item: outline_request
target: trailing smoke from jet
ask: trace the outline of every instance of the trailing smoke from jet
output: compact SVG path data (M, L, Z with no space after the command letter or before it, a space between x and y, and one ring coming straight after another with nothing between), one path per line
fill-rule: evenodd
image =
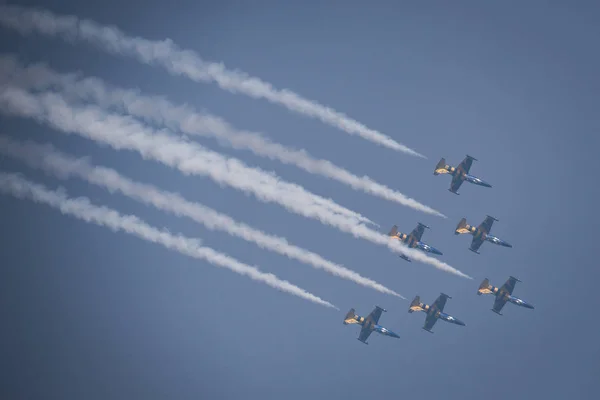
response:
M93 205L87 198L82 197L73 199L67 197L63 190L52 191L41 185L30 181L16 174L0 172L0 191L21 199L28 199L38 203L45 204L59 210L64 214L72 216L83 221L106 227L114 231L122 231L150 242L156 243L185 255L206 261L216 266L226 268L239 274L247 276L256 281L264 283L280 291L285 292L323 306L339 310L336 306L286 281L280 279L273 274L261 272L258 268L247 265L229 256L202 245L200 240L172 234L164 230L160 230L149 225L134 215L122 215L113 209Z
M389 201L397 203L425 213L446 218L444 214L377 182L366 176L360 177L326 160L314 158L304 150L296 150L274 142L259 133L236 129L223 119L205 112L199 113L187 105L174 105L163 96L149 96L140 94L139 90L131 90L114 87L95 77L82 78L73 73L61 74L42 64L34 64L24 68L13 56L0 56L0 80L25 89L46 90L50 88L57 89L69 98L74 97L81 100L94 102L104 108L121 111L148 122L164 125L168 128L185 134L216 138L220 144L239 149L249 150L256 155L274 159L286 164L294 165L310 173L320 175L340 182L353 188Z
M48 93L34 95L15 88L4 88L0 93L0 111L10 114L33 118L66 133L75 133L90 139L110 146L117 150L127 149L138 152L146 159L152 159L177 169L187 175L208 175L218 182L267 196L269 200L279 203L292 212L310 218L376 244L388 246L391 250L421 262L427 263L439 269L466 278L473 279L447 264L408 247L401 243L369 228L355 218L333 210L318 204L303 202L305 198L297 195L287 196L286 190L278 190L282 186L281 182L272 176L258 178L259 170L249 168L239 161L225 158L217 153L207 151L196 143L191 143L164 132L158 132L144 126L129 118L108 114L94 106L80 107L71 106L59 95Z
M142 63L154 66L159 65L166 69L171 75L184 76L196 82L214 82L222 89L235 93L242 93L254 98L263 98L275 104L281 105L292 111L321 121L352 135L357 135L372 142L403 153L425 158L424 156L387 136L364 125L331 108L309 100L287 89L276 89L270 84L240 71L229 70L221 63L208 62L201 59L199 55L190 50L181 50L172 40L152 41L137 37L130 37L114 26L103 26L91 20L80 19L75 16L60 16L46 10L0 5L0 24L24 35L35 33L50 36L58 36L70 42L77 40L90 43L109 53L133 57Z
M291 244L284 238L267 234L251 227L201 204L189 201L176 193L162 191L154 186L133 181L123 176L113 169L92 165L87 158L75 158L60 152L51 145L41 145L30 141L24 142L13 141L6 136L0 135L0 154L23 161L30 167L42 170L47 173L63 179L78 177L90 183L103 187L111 192L119 192L135 200L174 214L187 217L212 230L216 229L256 244L261 247L307 264L315 268L324 270L335 276L352 281L362 286L405 299L403 296L380 284L340 265L327 260L317 254Z
M0 89L0 105L4 113L34 118L47 123L64 133L75 133L96 141L101 141L118 150L128 149L137 151L146 159L152 159L172 167L176 167L186 174L194 174L208 177L220 185L226 185L254 195L258 200L268 203L275 202L292 211L312 215L318 215L322 212L332 213L357 222L370 222L370 220L353 211L341 206L333 201L311 193L299 185L286 182L273 173L256 168L249 167L240 160L209 150L197 143L180 138L166 130L158 131L144 125L132 118L106 112L96 106L83 106L77 107L68 103L62 96L47 92L34 95L17 88L5 87Z

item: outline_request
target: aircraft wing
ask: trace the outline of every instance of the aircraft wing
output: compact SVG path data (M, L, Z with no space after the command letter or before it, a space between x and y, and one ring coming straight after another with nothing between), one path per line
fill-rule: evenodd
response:
M491 230L491 226L492 228L493 223L496 219L495 218L490 216L486 216L485 220L478 226L477 230L488 234Z
M381 316L384 309L381 308L377 306L376 307L368 316L365 321L364 326L366 326L370 325L369 322L371 322L374 324L378 324L378 322Z
M496 297L492 310L497 313L500 314L500 312L506 303L507 301L505 297L500 295Z
M420 223L413 229L413 230L410 235L413 238L417 241L420 241L424 232L426 226Z
M474 236L471 243L470 250L477 253L479 248L480 248L484 241L481 236Z
M467 155L463 161L461 162L457 168L458 172L463 172L466 174L468 174L472 164L474 158L471 157Z
M431 330L436 323L438 318L436 318L435 314L428 314L428 315L426 318L423 328L424 329L428 331L432 331Z
M373 330L365 324L362 328L359 335L358 340L366 344L366 341L372 332Z
M454 193L457 193L458 190L461 186L463 182L463 180L460 174L455 174L452 179L450 187L450 191Z
M504 284L500 289L501 294L503 292L510 294L508 295L512 295L512 293L518 280L518 279L515 278L511 276Z
M445 306L446 302L449 297L449 296L442 293L439 296L435 301L431 307L431 309L430 313L434 315L437 311L438 311L442 312Z

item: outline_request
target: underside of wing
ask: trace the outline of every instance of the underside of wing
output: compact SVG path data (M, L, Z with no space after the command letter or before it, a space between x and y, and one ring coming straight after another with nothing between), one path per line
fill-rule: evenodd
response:
M424 232L425 228L426 227L422 224L418 224L417 227L414 228L410 235L411 236L417 241L420 241Z
M454 193L456 193L461 186L463 182L463 180L459 173L453 176L450 187L450 191Z
M478 252L478 250L481 246L484 240L483 240L481 236L474 236L471 243L470 250L474 252Z
M464 160L461 162L457 168L460 171L458 172L463 172L466 174L470 173L469 172L474 159L472 157L468 156L466 156Z
M503 297L505 296L497 296L494 302L494 304L492 310L496 312L496 313L500 313L500 312L506 303L508 301Z
M370 321L374 324L378 324L380 318L384 310L380 307L376 307L369 315L366 319L365 324L366 325L368 325Z
M369 327L365 326L363 326L360 332L358 339L359 340L365 343L366 343L366 341L369 337L372 332L372 331Z
M483 222L478 226L478 231L480 231L486 233L486 234L490 232L492 227L493 223L495 220L493 217L489 216L487 216Z
M436 323L437 321L437 317L436 319L435 314L429 314L426 319L424 324L423 329L430 331Z
M432 312L434 313L438 311L443 311L448 298L448 296L444 294L440 294L431 307Z
M500 289L500 292L505 292L511 295L516 285L517 279L513 277L510 277L504 284Z

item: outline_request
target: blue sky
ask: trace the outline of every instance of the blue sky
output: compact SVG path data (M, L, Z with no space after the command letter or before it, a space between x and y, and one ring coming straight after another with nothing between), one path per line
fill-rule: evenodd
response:
M53 188L63 184L72 196L88 196L93 202L140 216L149 223L203 239L207 245L288 280L337 305L342 311L327 309L276 291L246 278L133 238L69 218L47 207L1 196L0 304L3 382L1 398L122 399L354 398L376 396L464 399L486 398L593 398L600 365L595 287L600 277L596 260L597 148L600 55L597 51L599 7L591 2L578 2L578 7L534 1L497 4L432 2L428 4L381 2L378 6L354 2L319 4L315 2L175 2L106 0L95 5L69 1L43 2L50 10L116 25L129 34L157 40L169 37L182 47L197 51L205 60L218 61L330 106L428 156L425 160L394 152L261 100L230 94L211 84L197 84L126 58L115 57L89 47L2 30L2 53L15 53L25 62L45 61L60 72L81 70L117 85L165 95L176 104L185 102L220 116L240 128L263 132L275 141L327 159L359 175L366 174L448 215L446 220L378 199L290 166L219 146L213 139L199 139L203 145L268 170L379 222L385 233L393 223L408 232L420 221L432 227L422 239L445 253L439 258L474 277L471 282L417 262L407 263L385 249L198 177L188 177L128 152L117 152L77 137L68 137L31 121L1 117L0 130L15 138L50 142L69 154L92 156L94 163L113 167L129 177L175 191L265 231L279 235L388 286L410 299L417 294L429 304L442 292L452 295L445 310L466 322L466 328L438 322L433 336L421 330L424 314L407 314L409 302L366 289L189 221L173 217L77 180L62 182L7 159L0 159L3 171L18 171ZM492 190L464 184L459 197L448 193L450 177L431 175L440 156L455 165L467 154L479 158L470 171L493 184ZM483 277L499 287L511 274L522 280L513 292L537 306L533 311L506 305L502 318L490 311L494 298L475 296ZM512 249L483 244L480 256L468 251L470 237L452 235L461 217L478 224L488 213L499 219L491 232L513 244ZM388 309L379 322L402 336L397 340L373 334L367 347L357 341L359 327L342 325L344 313L352 306L365 317L376 304Z

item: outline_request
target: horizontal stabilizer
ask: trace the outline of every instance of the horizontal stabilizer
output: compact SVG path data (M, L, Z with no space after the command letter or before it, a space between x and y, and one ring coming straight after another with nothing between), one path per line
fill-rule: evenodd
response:
M445 158L441 158L441 159L436 166L434 170L434 175L437 175L447 173L449 172L449 167L446 163L446 162Z
M461 234L468 233L472 230L470 226L467 222L466 218L462 218L456 226L454 234L456 235Z
M490 285L489 280L488 278L485 278L480 285L477 294L479 295L492 293L492 291L493 287Z
M398 230L397 225L394 225L391 229L388 234L388 236L393 237L393 236L397 236L398 232Z
M342 322L346 325L349 324L354 323L357 321L357 317L358 317L355 313L355 309L353 308L351 308L347 313L344 319L344 322Z
M421 311L423 308L423 306L421 302L420 301L420 296L417 295L410 304L408 312L411 313L417 311Z

